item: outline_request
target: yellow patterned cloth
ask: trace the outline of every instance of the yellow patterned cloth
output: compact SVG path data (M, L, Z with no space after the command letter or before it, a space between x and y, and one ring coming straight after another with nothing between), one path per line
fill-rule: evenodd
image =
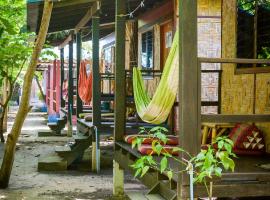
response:
M178 30L175 34L172 45L167 59L164 68L160 82L154 95L152 99L149 96L146 90L140 68L133 67L133 84L134 96L137 112L142 120L149 123L154 124L160 124L166 121L174 103L177 94L179 75L179 51L178 46L179 38Z

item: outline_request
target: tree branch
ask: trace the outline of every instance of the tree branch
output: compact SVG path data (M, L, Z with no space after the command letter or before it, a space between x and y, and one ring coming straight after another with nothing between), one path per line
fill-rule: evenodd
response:
M17 74L15 78L12 82L12 85L14 85L18 78L21 73L25 63L27 61L27 57L23 62L18 73Z

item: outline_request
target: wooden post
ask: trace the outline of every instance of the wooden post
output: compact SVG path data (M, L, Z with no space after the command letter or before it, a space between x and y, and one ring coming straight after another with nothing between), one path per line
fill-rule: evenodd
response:
M192 1L180 1L179 5L179 48L179 103L179 122L180 132L179 138L180 146L186 150L192 155L196 155L200 148L200 117L201 113L200 108L201 101L200 88L200 72L197 61L197 0ZM189 185L189 180L187 174L178 173L178 192L177 199L183 199L182 194L182 185ZM180 166L181 170L186 166ZM184 156L183 154L179 156Z
M79 31L76 35L76 39L77 47L76 45L77 53L77 76L76 81L77 79L76 83L77 87L76 91L76 114L78 118L79 116L79 114L82 113L82 102L79 96L78 89L79 89L78 86L79 87L78 83L79 79L80 65L81 61L82 45L81 33Z
M114 160L113 163L113 170L114 168L113 173L114 171L113 178L113 194L116 196L123 196L124 194L124 187L123 189L124 183L124 173L122 169L120 167L118 163Z
M123 140L123 136L125 132L126 103L125 100L126 96L125 77L125 24L126 4L126 0L116 0L116 15L115 24L116 36L115 59L115 103L114 136L115 142ZM118 163L114 160L113 173L113 194L116 196L120 196L124 194L124 172L120 168Z
M93 16L92 21L92 49L93 69L93 86L92 93L93 91L92 100L93 120L93 124L96 128L96 132L100 126L101 122L101 91L99 65L99 16ZM92 144L92 170L98 172L99 172L99 161L100 160L99 155L100 150L99 149L99 136L98 134L94 134L94 136Z
M64 63L65 65L64 60L64 48L61 48L60 51L60 55L61 69L61 73L60 88L60 94L61 106L62 108L65 107L65 100L63 98L63 89L64 73Z
M68 136L70 136L71 137L73 133L72 121L73 113L73 41L72 39L69 43L69 70L68 75L69 73L68 80Z

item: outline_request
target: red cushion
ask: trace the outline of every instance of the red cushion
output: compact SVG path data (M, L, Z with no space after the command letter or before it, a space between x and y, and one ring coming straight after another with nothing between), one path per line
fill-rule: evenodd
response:
M141 154L146 155L157 155L157 153L153 151L152 146L153 145L147 144L142 144L138 150ZM166 150L162 150L162 153L168 153L172 155L177 156L178 154L178 152L173 152L173 148L176 146L164 145L164 149Z
M229 138L234 142L234 146L233 149L235 152L239 150L256 151L260 151L264 152L265 151L263 134L261 132L255 125L245 124L236 124L234 128L232 130L229 135Z
M238 155L262 155L265 153L263 151L255 150L245 150L237 149L233 149L233 152Z
M132 141L137 138L140 137L138 138L142 138L144 139L142 143L143 144L152 144L153 141L157 139L155 138L149 138L148 135L143 135L135 134L133 135L128 135L124 136L124 141L130 144L132 144ZM169 145L176 145L180 144L178 142L178 137L176 136L171 135L167 135L168 140L166 144Z

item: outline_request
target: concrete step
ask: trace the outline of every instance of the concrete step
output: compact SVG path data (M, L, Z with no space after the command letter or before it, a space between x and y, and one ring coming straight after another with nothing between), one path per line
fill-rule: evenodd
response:
M49 122L47 124L49 127L52 126L50 127L57 126L57 122Z
M87 141L91 139L89 136L78 135L74 135L73 137L76 143L78 142Z
M130 192L125 192L125 193L128 197L130 200L148 200L145 195L144 195L142 191L128 191Z
M61 131L60 134L58 134L54 131L50 130L42 130L38 132L38 137L53 137L57 136L58 137L62 137L67 136L66 132L65 131Z
M141 190L143 191L129 191L124 193L127 195L130 200L166 200L158 194L145 194L148 192Z
M154 195L158 194L161 197L166 200L176 200L177 193L176 190L176 184L172 183L172 181L166 180L159 180L156 184L156 185L152 187L148 194ZM152 197L155 198L155 196Z
M144 196L148 199L146 200L165 200L163 197L158 194L148 194Z
M64 156L71 153L72 149L70 146L66 145L64 146L55 146L55 152L61 156Z
M58 155L59 154L54 153L43 156L38 159L38 171L63 171L67 169L68 165L67 160L66 160Z

